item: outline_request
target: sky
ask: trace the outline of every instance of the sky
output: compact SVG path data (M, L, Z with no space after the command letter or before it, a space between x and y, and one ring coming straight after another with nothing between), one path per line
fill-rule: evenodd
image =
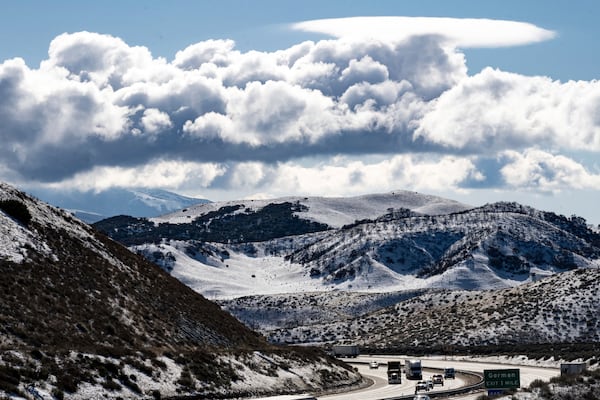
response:
M0 20L0 179L26 190L84 191L134 187L159 188L216 201L294 195L317 196L349 196L403 189L439 195L477 206L496 201L515 201L544 210L585 217L592 224L600 224L600 164L600 136L599 29L600 1L372 1L368 2L328 1L102 1L4 1Z

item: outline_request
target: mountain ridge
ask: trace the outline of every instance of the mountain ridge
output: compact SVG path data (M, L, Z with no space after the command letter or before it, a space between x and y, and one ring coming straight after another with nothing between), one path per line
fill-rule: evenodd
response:
M356 212L370 196L345 199L344 210L353 209L341 219L336 213L336 227L315 222L314 215L323 215L332 210L322 199L290 198L285 203L259 202L250 207L244 202L202 205L150 220L118 217L95 224L97 228L155 262L196 290L212 298L221 298L292 291L315 291L332 289L366 291L395 291L431 287L451 289L490 289L514 286L531 280L535 274L544 275L572 269L600 265L600 234L589 227L584 219L575 216L567 217L511 202L500 202L477 207L470 207L408 192L377 195L386 199L386 204ZM420 214L414 210L424 208L439 210L438 204L451 205L449 213ZM404 208L406 196L419 207ZM373 218L355 219L373 214L375 208L381 212ZM427 205L433 199L433 208ZM350 220L354 222L339 226Z

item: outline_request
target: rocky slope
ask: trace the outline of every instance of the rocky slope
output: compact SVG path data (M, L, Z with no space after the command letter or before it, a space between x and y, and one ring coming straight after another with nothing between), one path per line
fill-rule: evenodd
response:
M217 398L255 393L318 389L325 386L353 383L361 378L318 352L276 348L221 309L140 256L136 255L60 210L49 206L5 184L0 184L0 393L23 393L27 390L53 394L56 398L127 397L196 394Z

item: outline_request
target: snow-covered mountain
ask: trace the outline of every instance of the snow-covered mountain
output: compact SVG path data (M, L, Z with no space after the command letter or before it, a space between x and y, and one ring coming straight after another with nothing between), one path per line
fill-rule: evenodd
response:
M115 215L126 215L138 217L154 217L190 206L209 202L209 200L189 197L163 190L142 188L136 189L113 188L100 191L70 191L38 188L33 190L32 194L46 202L69 211L78 218L90 224Z
M146 260L106 237L64 211L48 205L7 185L0 183L0 398L8 397L29 398L39 396L76 399L99 398L160 398L166 396L196 395L205 398L246 396L254 394L306 391L359 382L361 377L349 368L317 351L274 347L220 308Z
M249 295L336 290L387 292L432 288L477 290L513 287L541 276L579 268L594 267L600 264L600 236L588 227L582 218L562 216L513 203L499 203L473 208L451 201L410 192L396 192L387 194L344 199L300 198L210 204L195 206L152 220L121 217L101 221L97 227L159 265L193 289L211 298L229 298Z
M352 197L286 197L274 199L258 200L243 200L200 204L152 219L153 222L174 224L189 223L190 219L196 219L223 209L235 209L236 213L258 212L269 205L276 204L289 203L297 206L293 213L300 218L326 225L332 228L338 228L365 219L374 219L395 209L406 209L422 215L435 215L452 213L466 210L472 208L472 206L435 196L400 190L388 193L374 194Z

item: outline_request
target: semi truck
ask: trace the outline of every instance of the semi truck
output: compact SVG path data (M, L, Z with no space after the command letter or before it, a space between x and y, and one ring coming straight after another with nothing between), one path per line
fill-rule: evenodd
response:
M357 345L335 345L333 346L332 347L332 352L333 356L338 357L357 357L359 354L359 349Z
M401 384L401 365L400 361L388 361L387 364L387 368L388 384Z
M416 380L422 380L422 369L421 360L406 360L405 363L405 371L406 377L407 379Z

